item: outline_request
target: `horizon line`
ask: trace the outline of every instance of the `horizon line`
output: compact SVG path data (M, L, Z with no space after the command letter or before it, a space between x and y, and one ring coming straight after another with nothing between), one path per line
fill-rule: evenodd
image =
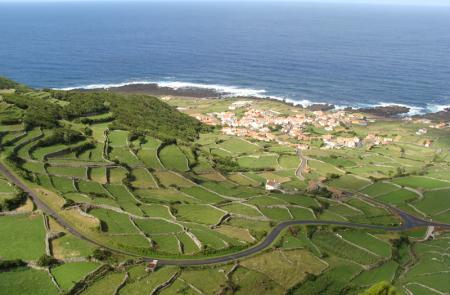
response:
M238 0L217 0L219 1L211 0L133 0L129 1L123 0L52 0L0 0L0 4L43 4L48 3L54 4L75 3L85 3L87 4L98 3L170 3L176 4L177 3L182 3L186 4L191 3L209 3L213 4L222 3L220 4L229 3L247 3L251 4L274 3L323 4L332 4L357 5L391 6L438 7L450 7L450 2L420 2L406 3L402 1L395 1L391 2L390 0L383 1L365 0L361 1L357 0L280 0L246 0L242 1Z

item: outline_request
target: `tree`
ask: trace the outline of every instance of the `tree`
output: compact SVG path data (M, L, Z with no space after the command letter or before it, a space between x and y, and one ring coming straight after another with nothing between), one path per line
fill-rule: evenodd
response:
M38 261L37 264L42 267L48 267L53 265L57 263L57 260L53 257L46 254L45 254L41 256Z
M93 251L92 257L93 257L98 260L103 261L108 259L112 256L112 252L106 249L99 248Z
M359 294L362 295L400 295L400 294L394 286L390 283L386 281L382 281L374 285L362 293Z

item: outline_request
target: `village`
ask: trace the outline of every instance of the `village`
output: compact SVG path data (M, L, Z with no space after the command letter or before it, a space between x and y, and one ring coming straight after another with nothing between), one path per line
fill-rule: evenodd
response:
M234 102L229 106L227 111L194 115L198 120L209 125L220 125L222 134L250 138L261 141L272 142L297 148L303 150L309 149L312 142L319 142L319 147L326 149L357 148L365 145L370 146L385 145L390 144L401 139L370 133L364 138L347 134L341 136L339 132L353 125L364 126L377 121L372 118L367 118L364 114L342 110L328 111L306 111L288 115L272 110L263 110L253 107L252 100L240 100ZM430 128L442 129L448 127L448 123L431 124L430 120L424 119L413 120L409 116L404 119L421 124L428 124ZM427 128L419 128L415 134L419 135L426 135ZM427 148L432 144L432 140L424 139L422 144ZM323 130L325 134L319 134L310 130L312 129Z

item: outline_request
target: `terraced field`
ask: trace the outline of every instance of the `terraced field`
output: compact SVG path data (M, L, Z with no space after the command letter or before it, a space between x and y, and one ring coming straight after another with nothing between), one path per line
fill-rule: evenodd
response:
M297 171L301 161L294 147L229 136L206 129L188 140L163 138L156 133L128 129L108 107L96 114L82 114L70 121L58 119L58 127L33 126L25 128L24 124L1 124L1 161L32 189L44 203L85 239L64 228L25 199L15 204L12 200L23 193L4 178L0 178L0 208L6 214L0 214L0 260L22 259L26 263L9 271L0 271L0 285L13 294L30 292L29 283L35 284L46 294L67 292L83 286L81 294L115 293L120 294L148 294L156 290L161 294L251 294L337 294L344 291L354 295L378 281L389 281L405 292L441 294L449 291L444 279L448 253L447 234L438 228L429 228L427 237L438 232L433 240L423 240L427 229L398 232L404 221L390 210L395 207L414 216L433 221L450 223L448 163L448 146L441 142L439 148L425 148L400 142L381 147L334 150L326 150L313 147L303 153L308 160L299 178ZM233 263L204 267L161 266L153 273L145 272L143 263L135 257L154 257L168 261L183 259L198 260L237 253L260 244L281 222L304 220L311 225L288 226L276 240L254 256L241 259L239 265ZM57 258L57 264L44 266L48 271L33 268L44 254ZM63 106L71 103L44 92L43 100L51 104ZM277 181L280 187L274 191L265 188L267 181ZM1 102L20 114L25 111L10 103ZM408 126L398 123L405 136L411 132ZM368 230L347 227L360 224L368 225ZM227 108L230 100L226 99L216 104ZM99 244L114 251L105 255ZM129 259L130 265L116 266Z

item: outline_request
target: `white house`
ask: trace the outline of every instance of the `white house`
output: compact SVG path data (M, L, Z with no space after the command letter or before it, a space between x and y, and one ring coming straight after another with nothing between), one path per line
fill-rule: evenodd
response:
M267 180L265 187L265 189L269 191L278 190L280 187L281 183L276 181L277 180Z

